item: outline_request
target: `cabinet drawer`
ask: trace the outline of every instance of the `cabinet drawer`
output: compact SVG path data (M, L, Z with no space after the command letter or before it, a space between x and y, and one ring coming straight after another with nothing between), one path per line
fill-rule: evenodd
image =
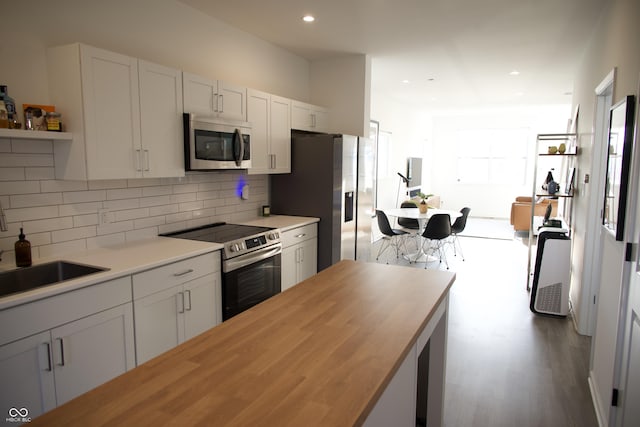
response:
M176 262L133 275L133 298L137 299L169 288L220 270L221 266L220 261L220 251L216 251Z
M101 283L15 307L0 311L0 324L9 326L0 328L0 345L43 331L131 301L131 280L130 276L120 278Z
M283 247L288 247L312 238L317 237L317 225L316 223L293 229L287 231L282 233L281 238Z

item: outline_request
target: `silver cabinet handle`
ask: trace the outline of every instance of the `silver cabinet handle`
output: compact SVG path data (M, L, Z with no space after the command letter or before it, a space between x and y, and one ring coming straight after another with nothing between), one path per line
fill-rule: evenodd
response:
M44 343L45 347L46 345L47 359L48 365L46 371L50 371L49 372L53 370L52 358L51 351L51 347L50 343Z
M224 113L224 100L223 95L218 95L220 100L220 106L221 106L219 110L220 113Z
M151 170L150 169L150 157L149 150L145 148L144 152L145 166L144 170L147 171Z
M184 293L182 292L180 292L176 295L177 299L178 309L178 313L184 313L185 311L185 306Z
M176 277L184 276L185 275L193 272L195 270L191 269L188 269L188 270L178 273L174 273L173 276Z
M135 163L136 171L142 171L142 161L141 156L142 154L140 149L136 149L135 152Z
M304 262L304 248L299 248L300 254L299 261L300 263Z
M187 306L186 311L191 311L192 307L191 298L191 292L192 291L188 290L183 293L187 294L188 308Z
M295 236L297 238L302 238L306 236L306 233L302 233Z
M57 364L60 366L65 366L64 346L63 338L57 338L55 339L59 342L60 356L60 363Z

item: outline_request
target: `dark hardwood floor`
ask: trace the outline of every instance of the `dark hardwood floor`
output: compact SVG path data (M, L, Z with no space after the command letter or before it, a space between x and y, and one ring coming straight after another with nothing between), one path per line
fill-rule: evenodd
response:
M503 240L460 237L466 261L448 251L450 268L458 274L451 292L448 339L445 410L445 427L526 427L531 426L560 427L575 426L583 427L598 426L587 382L590 351L590 338L576 334L571 318L562 319L538 316L529 311L529 294L526 290L527 246L520 240ZM429 268L439 268L436 262L429 264ZM412 267L424 268L423 262ZM406 261L399 260L399 264L408 265ZM395 256L390 256L390 261L395 262Z

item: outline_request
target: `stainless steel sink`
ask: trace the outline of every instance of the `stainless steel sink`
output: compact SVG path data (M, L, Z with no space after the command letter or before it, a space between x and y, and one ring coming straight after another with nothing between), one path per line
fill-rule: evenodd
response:
M17 269L4 272L0 272L0 297L16 293L28 291L37 288L62 282L69 280L108 270L107 268L86 265L64 261L58 261Z

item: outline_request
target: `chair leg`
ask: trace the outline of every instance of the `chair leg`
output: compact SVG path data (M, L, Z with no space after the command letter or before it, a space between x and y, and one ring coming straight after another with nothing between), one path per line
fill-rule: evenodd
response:
M383 237L381 245L379 249L376 257L376 261L379 260L380 255L386 251L390 245L390 239L386 237Z
M454 256L456 256L456 246L458 247L458 251L460 252L462 260L465 261L465 260L461 245L457 234L455 234L454 237Z

